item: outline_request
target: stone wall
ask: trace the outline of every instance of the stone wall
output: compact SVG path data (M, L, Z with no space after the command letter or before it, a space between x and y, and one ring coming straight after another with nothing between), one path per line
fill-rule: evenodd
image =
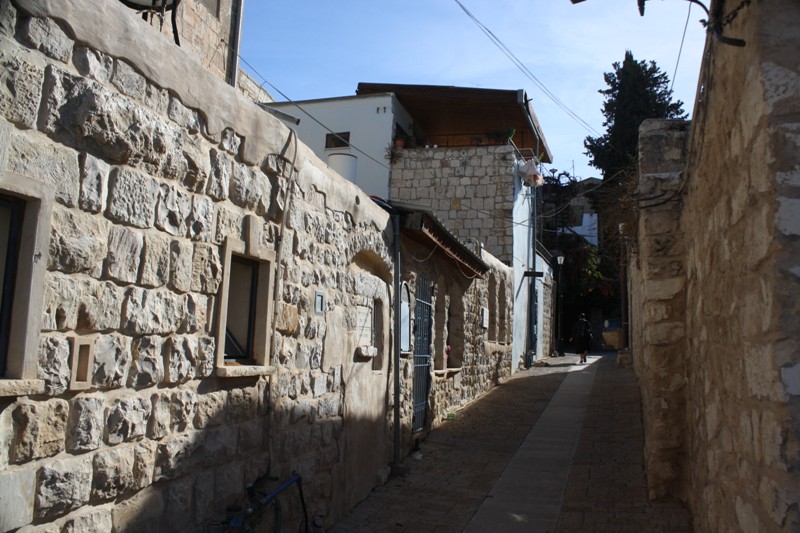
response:
M631 274L631 321L632 327L631 344L634 355L634 367L642 383L643 413L648 430L645 446L645 460L648 471L648 486L651 497L663 497L671 492L680 491L680 476L676 466L685 454L687 357L685 332L686 304L685 236L679 222L682 204L681 190L686 160L689 123L684 121L648 120L639 129L639 214L638 245L629 270Z
M435 254L424 264L415 264L414 257L424 257L431 254L431 250L407 241L404 248L408 257L403 264L433 281L432 306L435 311L432 317L432 375L429 403L428 427L435 428L451 414L511 376L510 321L503 338L489 334L489 329L483 326L482 308L489 310L488 299L494 297L498 303L490 309L496 316L489 322L497 324L501 313L509 313L512 308L511 291L490 293L488 281L489 276L506 281L507 286L511 286L511 269L486 253L483 260L492 267L484 279L468 276L458 269L454 273L452 263L443 253ZM409 394L403 403L412 406L411 387L413 383L409 380L407 390ZM413 281L415 287L417 277Z
M19 328L33 331L34 345L11 351L0 384L0 509L0 530L51 531L197 531L224 518L229 505L242 502L246 485L268 476L283 482L295 471L302 476L308 512L330 525L386 477L391 456L391 312L392 247L389 217L360 190L331 171L282 124L168 41L139 30L142 21L119 2L15 0L0 5L0 197L25 203L24 228L49 228L42 238L20 247L33 273L30 294L40 294L41 304ZM246 359L227 359L226 329L240 312L241 280L231 275L234 259L254 269L253 347ZM479 354L481 335L470 330L465 341L466 385L452 403L468 401L496 383L500 356ZM472 306L487 307L485 281L476 279L464 290L466 329L476 322ZM409 359L403 360L403 410L409 413ZM284 506L284 520L296 522L301 513L298 501ZM410 416L403 416L404 450L411 449ZM437 264L439 275L451 280L457 271L446 261ZM495 276L509 275L496 265ZM361 321L374 312L377 321ZM412 278L418 265L407 265Z
M645 300L642 346L635 351L645 402L648 453L656 453L648 465L648 480L656 495L666 492L683 497L691 507L697 531L796 531L800 526L800 509L798 404L799 386L800 283L797 273L799 223L797 213L800 184L798 97L800 93L800 50L796 28L800 23L800 10L794 1L743 3L740 13L724 26L725 34L746 40L746 47L733 47L709 38L684 173L675 183L679 196L663 195L661 199L681 198L671 209L659 214L657 208L642 212L642 224L656 223L639 236L640 283L633 292ZM645 271L659 265L663 283ZM667 230L668 241L658 239L658 229ZM680 320L680 301L684 299L684 318ZM726 2L725 13L737 7ZM672 249L677 257L668 261Z
M542 280L541 286L543 307L542 312L542 319L539 325L538 334L542 339L541 347L541 351L538 358L554 355L557 351L556 335L557 325L556 323L557 319L557 290L556 283L553 277L546 275Z
M392 178L390 186L390 197L394 200L416 204L430 208L456 236L460 241L470 243L474 238L483 243L487 251L507 264L511 264L513 243L512 232L512 211L514 199L513 170L514 156L511 146L484 146L464 148L427 148L405 149L401 151L402 155L392 166Z
M0 99L3 172L19 182L42 182L55 196L49 245L43 248L46 265L39 351L34 360L43 395L5 396L0 404L0 472L3 504L2 531L32 524L30 531L119 529L193 531L223 517L227 506L242 497L245 485L268 473L283 480L295 469L303 476L310 512L333 520L342 509L331 506L348 473L340 468L354 452L343 444L347 436L344 388L359 381L357 366L328 346L351 344L351 329L326 328L364 295L358 272L391 273L385 233L387 215L354 187L333 174L284 127L180 53L160 69L139 62L152 44L146 36L115 56L102 49L105 27L127 36L139 21L118 3L97 18L93 2L74 2L52 14L59 19L27 16L51 14L37 4L19 2L19 12L6 2L2 12L2 66L6 80ZM245 246L236 252L262 261L278 276L273 359L230 366L219 358L217 325L226 283L226 249L237 240ZM362 270L347 269L364 252L376 259ZM314 313L315 294L325 296L321 316ZM377 408L382 415L387 388L384 382ZM172 73L194 71L184 85ZM385 453L376 453L375 463L387 464Z
M242 0L181 0L177 14L177 22L180 46L194 55L205 68L223 80L229 80L233 68L238 68L238 60L235 56L236 11L242 8ZM148 22L153 29L161 31L167 39L172 40L171 12L166 12L163 22L159 16L151 17Z
M274 101L273 97L249 74L241 69L237 79L237 89L247 98L258 103L268 103Z

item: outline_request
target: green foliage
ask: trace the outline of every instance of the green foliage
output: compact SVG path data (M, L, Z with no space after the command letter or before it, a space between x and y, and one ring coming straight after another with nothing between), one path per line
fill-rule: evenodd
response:
M668 76L662 72L653 61L636 61L630 51L626 51L624 61L613 65L615 71L604 73L604 79L609 88L598 91L605 96L603 107L605 134L598 137L586 137L584 145L590 158L590 164L602 171L604 179L612 178L615 174L625 171L636 159L638 140L638 128L644 120L653 118L672 119L687 118L680 100L673 102Z
M591 195L592 205L598 214L602 236L597 265L597 271L605 275L603 286L610 294L615 293L619 278L619 259L621 239L635 233L637 210L636 194L638 187L638 129L645 119L686 119L682 101L673 101L668 76L659 69L654 61L636 61L630 51L626 51L623 62L613 64L614 71L603 74L608 89L598 91L605 96L602 111L605 117L606 133L598 137L587 137L584 142L591 165L600 170L603 176L604 185ZM606 317L619 312L619 303L610 297L603 306Z

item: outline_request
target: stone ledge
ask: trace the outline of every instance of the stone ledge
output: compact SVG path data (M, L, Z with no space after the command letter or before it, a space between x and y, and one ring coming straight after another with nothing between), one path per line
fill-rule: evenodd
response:
M452 367L444 369L434 369L434 375L438 377L445 377L459 373L462 371L462 367Z
M364 345L365 346L358 346L356 349L356 355L361 358L366 359L372 359L378 355L378 351L377 347Z
M248 365L229 365L231 366L217 367L216 372L217 377L230 378L270 375L274 374L276 370L274 366Z
M44 380L34 379L0 379L0 397L23 396L37 394L43 394L45 391L45 384Z

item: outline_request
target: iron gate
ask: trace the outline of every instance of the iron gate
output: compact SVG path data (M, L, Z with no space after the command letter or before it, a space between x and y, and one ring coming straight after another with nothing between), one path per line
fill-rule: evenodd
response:
M430 379L432 323L431 319L432 313L431 292L430 283L424 275L420 275L417 281L414 329L414 359L413 398L414 406L412 424L412 430L416 432L426 428L427 402L430 384Z

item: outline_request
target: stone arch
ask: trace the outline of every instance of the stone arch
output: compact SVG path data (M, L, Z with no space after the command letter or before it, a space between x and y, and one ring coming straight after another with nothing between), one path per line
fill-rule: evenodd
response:
M386 283L391 284L392 280L392 272L393 268L391 263L387 262L387 258L374 249L362 249L354 255L351 261L351 270L353 265L360 269L371 273L382 279Z

